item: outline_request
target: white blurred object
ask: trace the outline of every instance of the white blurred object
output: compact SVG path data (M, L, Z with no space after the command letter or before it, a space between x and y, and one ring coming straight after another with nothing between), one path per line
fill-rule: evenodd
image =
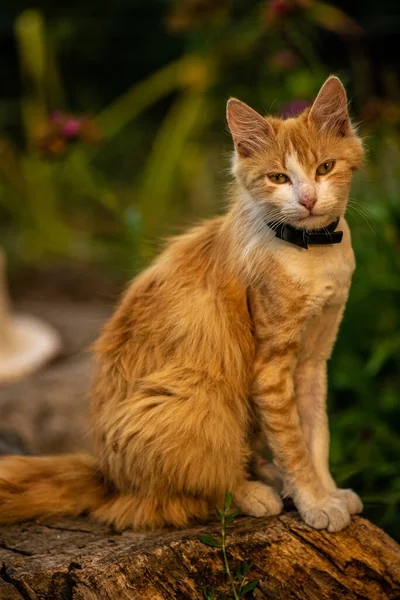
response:
M58 354L61 349L61 339L58 333L50 326L35 317L26 315L15 315L11 313L6 280L4 253L0 250L0 384L15 381L24 377L37 370L52 358Z

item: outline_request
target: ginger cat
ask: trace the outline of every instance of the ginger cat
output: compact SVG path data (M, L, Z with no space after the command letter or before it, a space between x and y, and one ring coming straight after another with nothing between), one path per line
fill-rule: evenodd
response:
M237 99L229 100L227 116L235 147L233 170L235 178L230 211L176 238L149 268L133 281L97 343L98 370L93 389L92 411L94 458L79 454L56 457L6 457L0 460L0 522L9 523L22 519L84 513L119 527L153 529L168 525L183 527L195 520L205 520L216 505L221 505L226 491L232 491L237 507L245 514L256 516L277 515L282 509L281 493L291 497L305 522L314 528L338 531L350 523L350 515L362 511L362 503L354 491L337 489L328 467L329 432L326 410L326 369L345 305L355 264L348 227L344 218L352 174L362 163L363 149L348 117L346 93L339 79L331 76L323 85L311 109L292 119L264 118ZM251 463L257 465L255 445L260 436L268 444L276 466L256 467L256 480L245 477Z

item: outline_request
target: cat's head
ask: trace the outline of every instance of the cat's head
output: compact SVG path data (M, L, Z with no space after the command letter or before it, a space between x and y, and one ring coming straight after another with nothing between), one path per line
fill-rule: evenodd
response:
M363 158L362 143L349 120L346 92L338 77L329 77L322 87L311 108L307 108L296 118L282 119L268 116L264 118L248 106L237 99L230 99L227 108L227 116L235 147L233 171L240 185L244 189L246 201L260 217L270 221L283 222L299 228L314 229L323 227L345 213L353 171L361 166Z

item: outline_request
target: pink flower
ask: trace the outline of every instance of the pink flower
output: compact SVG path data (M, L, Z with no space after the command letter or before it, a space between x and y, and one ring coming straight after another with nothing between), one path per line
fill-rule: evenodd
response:
M297 56L289 49L284 49L279 52L273 56L272 61L272 65L277 68L283 70L290 70L296 67L298 63Z
M269 25L273 25L278 23L282 20L284 16L296 9L297 5L295 0L270 0L262 9L262 19Z
M71 138L76 137L78 136L81 130L81 121L77 119L68 119L62 127L61 131L63 135L67 138Z
M272 0L270 7L271 12L276 16L280 16L286 13L289 9L289 3L285 0Z

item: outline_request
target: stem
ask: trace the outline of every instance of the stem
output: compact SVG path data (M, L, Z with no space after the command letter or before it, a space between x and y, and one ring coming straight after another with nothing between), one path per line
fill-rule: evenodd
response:
M205 110L204 105L205 98L202 90L192 89L182 95L173 105L165 119L153 143L152 150L145 166L143 179L138 191L142 231L145 241L142 245L141 252L145 256L149 254L149 248L148 241L159 235L168 220L168 214L171 210L171 203L176 179L179 175L179 168L183 161L188 140L195 137L197 128L201 127L202 116Z
M29 146L33 146L37 127L46 121L47 115L45 86L46 68L46 33L43 15L40 10L29 9L22 12L16 19L14 28L21 69L23 87L22 102L22 114L26 137Z
M230 569L227 555L226 551L225 538L226 534L225 525L225 518L226 514L224 510L222 517L221 545L224 561L225 570L228 576L233 593L235 600L240 600L239 596L238 596L233 578Z
M185 59L180 59L169 64L150 76L146 79L136 84L106 108L97 116L96 121L105 138L110 138L116 135L131 121L139 114L161 98L171 93L182 86L181 76L183 67L185 66Z
M10 304L6 281L5 265L6 265L4 254L0 248L0 351L3 350L12 343L12 332L11 323Z

